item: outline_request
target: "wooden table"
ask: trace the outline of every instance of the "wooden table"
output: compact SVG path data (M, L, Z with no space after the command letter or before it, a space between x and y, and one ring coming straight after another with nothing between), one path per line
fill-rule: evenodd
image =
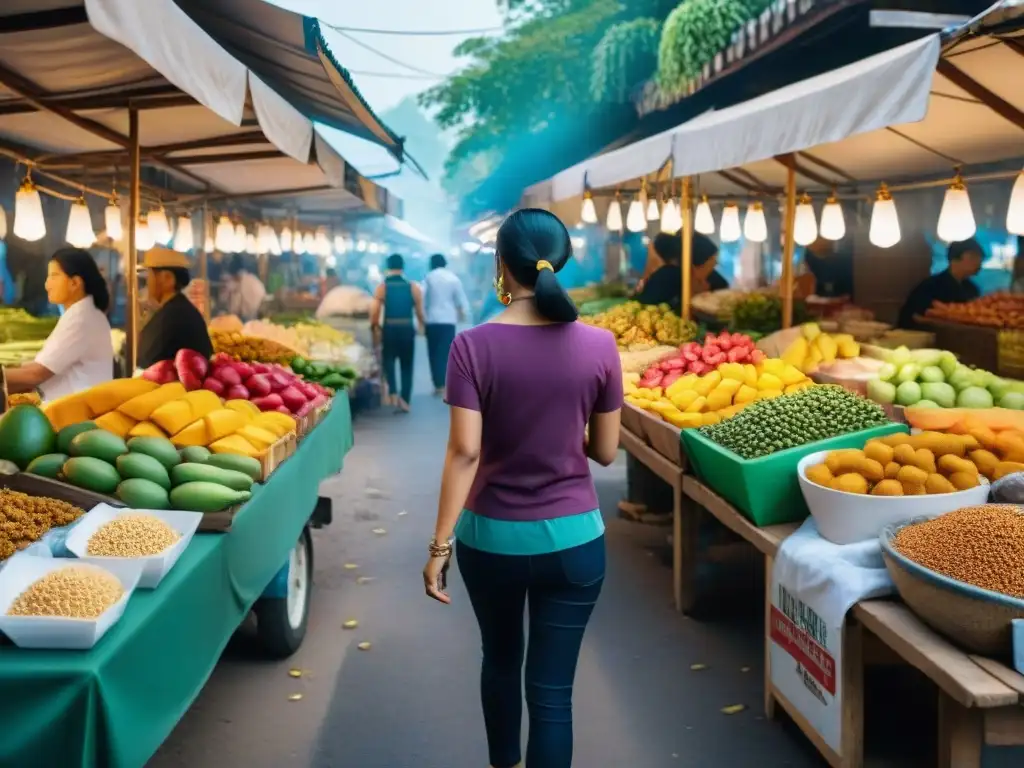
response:
M939 768L981 768L982 746L1024 746L1024 677L997 661L965 653L932 631L903 604L893 600L873 600L860 603L847 614L843 636L841 756L830 748L794 706L771 683L770 646L771 585L774 560L781 542L799 527L797 523L758 528L731 505L691 475L682 479L684 521L706 512L755 547L765 558L765 655L764 704L766 717L773 718L778 703L834 768L860 768L863 764L864 720L864 671L866 664L895 663L914 666L937 685L939 700L938 744ZM681 544L682 562L676 579L683 594L693 596L696 555L696 537Z

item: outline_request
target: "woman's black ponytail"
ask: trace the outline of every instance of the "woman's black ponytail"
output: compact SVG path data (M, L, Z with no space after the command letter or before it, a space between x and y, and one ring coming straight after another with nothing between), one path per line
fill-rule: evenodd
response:
M57 262L63 271L69 278L78 276L82 279L85 293L91 296L96 307L100 311L106 313L109 307L110 299L108 286L93 258L86 250L73 248L61 248L52 255L51 260Z
M572 246L570 236L564 225L554 214L542 209L521 209L510 215L499 229L496 242L498 255L519 284L534 288L534 298L539 313L548 320L561 323L574 322L578 317L577 308L558 280L556 273L561 270L572 256Z

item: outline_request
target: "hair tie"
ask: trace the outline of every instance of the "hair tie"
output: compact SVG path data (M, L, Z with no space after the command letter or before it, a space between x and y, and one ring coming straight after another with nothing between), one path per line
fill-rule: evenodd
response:
M536 266L537 271L548 270L553 272L553 266L549 261L541 259L537 261Z

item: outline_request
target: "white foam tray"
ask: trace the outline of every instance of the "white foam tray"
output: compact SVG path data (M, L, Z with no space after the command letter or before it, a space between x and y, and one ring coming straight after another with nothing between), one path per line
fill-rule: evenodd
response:
M102 502L84 515L68 535L66 546L76 557L90 560L104 565L113 562L139 562L142 568L138 589L155 589L173 567L192 539L202 519L202 513L172 510L145 510L116 508ZM135 558L101 557L88 555L88 541L95 532L105 524L124 514L146 514L161 519L178 532L181 538L165 551L157 555Z
M140 563L128 561L101 564L88 559L77 560L42 557L22 557L11 559L0 574L0 630L19 647L38 649L85 650L92 648L121 617L141 575L142 567ZM118 601L96 619L85 619L50 617L8 616L7 612L16 598L35 582L50 572L83 564L106 570L118 578L125 591Z

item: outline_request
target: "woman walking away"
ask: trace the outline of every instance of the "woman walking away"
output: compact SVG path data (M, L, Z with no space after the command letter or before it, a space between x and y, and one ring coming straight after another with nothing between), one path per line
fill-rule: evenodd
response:
M423 309L422 294L418 285L411 283L403 277L404 259L400 254L393 254L387 258L387 270L385 280L376 288L371 315L371 326L380 337L382 365L388 388L390 402L401 412L409 412L413 384L416 329L413 318L414 311L421 330L425 324ZM400 390L396 376L396 361L401 371L401 385ZM380 319L383 310L383 325Z
M512 213L497 233L495 287L506 309L493 320L457 335L449 356L446 400L450 406L450 430L435 531L424 573L426 594L443 603L451 602L444 588L453 533L457 541L457 559L481 632L483 651L481 692L491 768L511 768L520 764L523 662L530 729L525 761L526 768L570 768L572 757L572 685L585 628L601 589L605 570L604 527L587 457L607 466L616 458L623 396L621 367L614 338L606 331L575 322L578 312L555 276L571 257L570 236L562 223L550 212L529 208ZM528 603L530 636L523 642L523 614Z

